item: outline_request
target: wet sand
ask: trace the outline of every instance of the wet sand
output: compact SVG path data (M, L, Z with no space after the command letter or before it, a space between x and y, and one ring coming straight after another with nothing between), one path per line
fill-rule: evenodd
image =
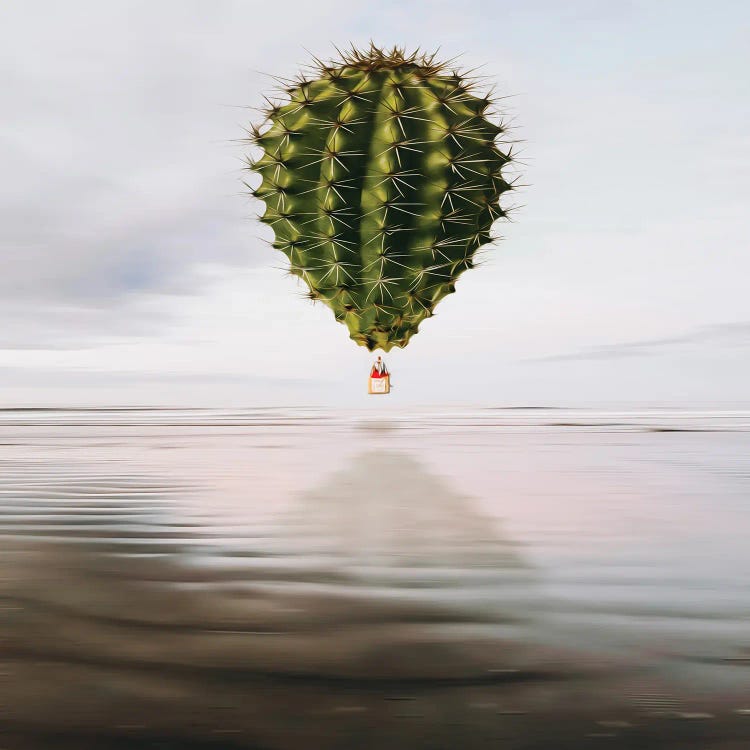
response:
M746 748L750 741L750 553L746 542L750 529L750 417L743 412L599 412L552 410L425 411L391 416L294 410L0 412L0 744L4 748L584 748Z

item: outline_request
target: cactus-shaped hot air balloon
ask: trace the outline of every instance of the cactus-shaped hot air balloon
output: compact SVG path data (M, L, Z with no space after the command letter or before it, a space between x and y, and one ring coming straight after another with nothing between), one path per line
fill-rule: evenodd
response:
M284 82L284 101L270 103L264 124L251 128L252 142L263 152L248 165L263 178L252 194L267 204L261 220L274 228L273 246L287 255L290 272L308 285L310 298L328 304L338 321L345 323L353 340L371 350L404 347L442 298L454 291L458 275L473 266L477 249L491 241L491 225L505 214L498 199L512 187L502 172L511 160L510 150L503 150L497 142L505 127L486 118L492 99L477 92L475 80L437 61L434 55L406 54L402 48L385 51L372 45L365 51L349 50L332 62L315 61L314 75Z

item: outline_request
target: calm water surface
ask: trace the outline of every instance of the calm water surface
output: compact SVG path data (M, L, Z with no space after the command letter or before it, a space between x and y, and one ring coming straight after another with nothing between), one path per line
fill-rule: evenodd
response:
M735 411L492 409L364 413L295 409L195 410L0 410L0 748L530 748L750 748L750 412Z

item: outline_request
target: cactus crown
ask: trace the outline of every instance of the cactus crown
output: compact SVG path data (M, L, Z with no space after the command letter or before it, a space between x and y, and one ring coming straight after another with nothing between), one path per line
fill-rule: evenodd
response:
M287 256L289 272L305 281L310 299L323 301L348 328L352 339L370 350L405 346L442 298L455 290L456 277L474 265L476 251L491 240L491 225L506 214L499 204L500 195L513 188L502 172L513 157L495 141L506 129L484 117L492 98L478 95L475 80L418 51L408 54L398 46L387 52L373 45L365 51L350 49L333 62L316 61L312 76L283 82L283 101L269 104L264 124L252 128L250 136L261 155L247 166L263 178L252 194L267 204L261 220L274 228L274 246Z

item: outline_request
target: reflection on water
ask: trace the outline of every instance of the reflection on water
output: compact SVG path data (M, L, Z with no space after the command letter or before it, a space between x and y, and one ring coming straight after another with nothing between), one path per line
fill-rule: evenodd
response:
M745 748L750 740L750 585L747 581L750 420L746 414L511 412L422 412L388 419L310 411L80 411L0 412L0 748L463 748L698 747Z

